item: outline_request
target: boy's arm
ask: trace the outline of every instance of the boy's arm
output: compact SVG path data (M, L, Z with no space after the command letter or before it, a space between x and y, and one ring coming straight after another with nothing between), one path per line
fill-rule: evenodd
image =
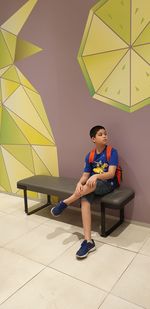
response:
M107 172L104 172L100 174L96 174L91 176L87 181L87 185L89 185L91 187L96 184L97 179L102 180L106 180L114 178L116 170L116 166L109 166L109 168Z
M117 166L113 165L115 166L112 165L110 167L109 165L108 171L101 174L98 174L98 178L96 179L105 180L106 180L114 178L115 176Z
M88 172L84 172L81 177L78 183L79 183L83 185L86 183L90 175L90 173Z

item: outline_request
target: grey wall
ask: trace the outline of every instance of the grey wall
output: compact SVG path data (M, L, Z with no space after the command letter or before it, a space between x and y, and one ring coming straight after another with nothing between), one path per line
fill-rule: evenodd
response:
M58 149L60 176L80 177L84 163L84 156L93 146L89 138L88 133L91 127L97 124L102 124L108 129L110 144L117 148L119 152L121 164L123 168L124 184L132 187L136 193L135 201L126 209L126 217L133 220L150 223L150 217L149 176L150 172L149 163L150 145L149 141L150 125L150 105L144 108L131 114L122 111L102 103L90 97L86 84L77 61L77 55L83 33L89 10L97 1L91 0L39 0L35 8L20 34L21 37L38 45L43 48L42 52L17 64L40 93L42 97L49 120L52 127ZM1 10L0 17L1 24L20 7L27 1L19 0L0 0L0 6Z

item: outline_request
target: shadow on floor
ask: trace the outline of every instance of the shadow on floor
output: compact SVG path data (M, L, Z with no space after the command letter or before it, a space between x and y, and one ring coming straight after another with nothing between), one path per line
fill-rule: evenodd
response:
M50 219L58 222L62 222L68 224L81 228L82 228L82 221L80 208L75 209L75 207L74 206L66 209L59 217L53 217L50 212L51 206L49 206L35 213L35 215L40 216L42 216L46 218L50 218ZM94 213L92 213L92 230L97 233L100 234L101 228L100 215L101 214L97 212L97 215L94 211ZM128 223L124 223L110 235L113 237L117 237L126 229L129 224ZM108 215L106 222L106 228L109 228L119 219L115 217L110 218ZM55 236L63 232L63 229L60 227L59 226L55 232ZM78 236L79 239L83 238L83 235L81 233L77 233L80 234L75 236ZM54 236L50 235L48 236L54 238L52 237ZM66 232L65 229L64 232Z

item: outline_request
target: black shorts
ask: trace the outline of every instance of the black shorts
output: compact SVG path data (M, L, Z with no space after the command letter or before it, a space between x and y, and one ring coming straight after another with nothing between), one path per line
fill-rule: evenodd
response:
M95 191L86 195L81 198L82 199L80 200L85 199L91 204L96 196L100 196L101 197L113 191L117 185L116 186L112 185L111 184L111 183L105 180L104 181L102 180L97 180L96 187Z

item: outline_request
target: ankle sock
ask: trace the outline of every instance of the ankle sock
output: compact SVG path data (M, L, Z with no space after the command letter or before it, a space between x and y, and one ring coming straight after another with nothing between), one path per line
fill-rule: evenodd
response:
M89 243L92 243L92 240L91 239L86 241Z

